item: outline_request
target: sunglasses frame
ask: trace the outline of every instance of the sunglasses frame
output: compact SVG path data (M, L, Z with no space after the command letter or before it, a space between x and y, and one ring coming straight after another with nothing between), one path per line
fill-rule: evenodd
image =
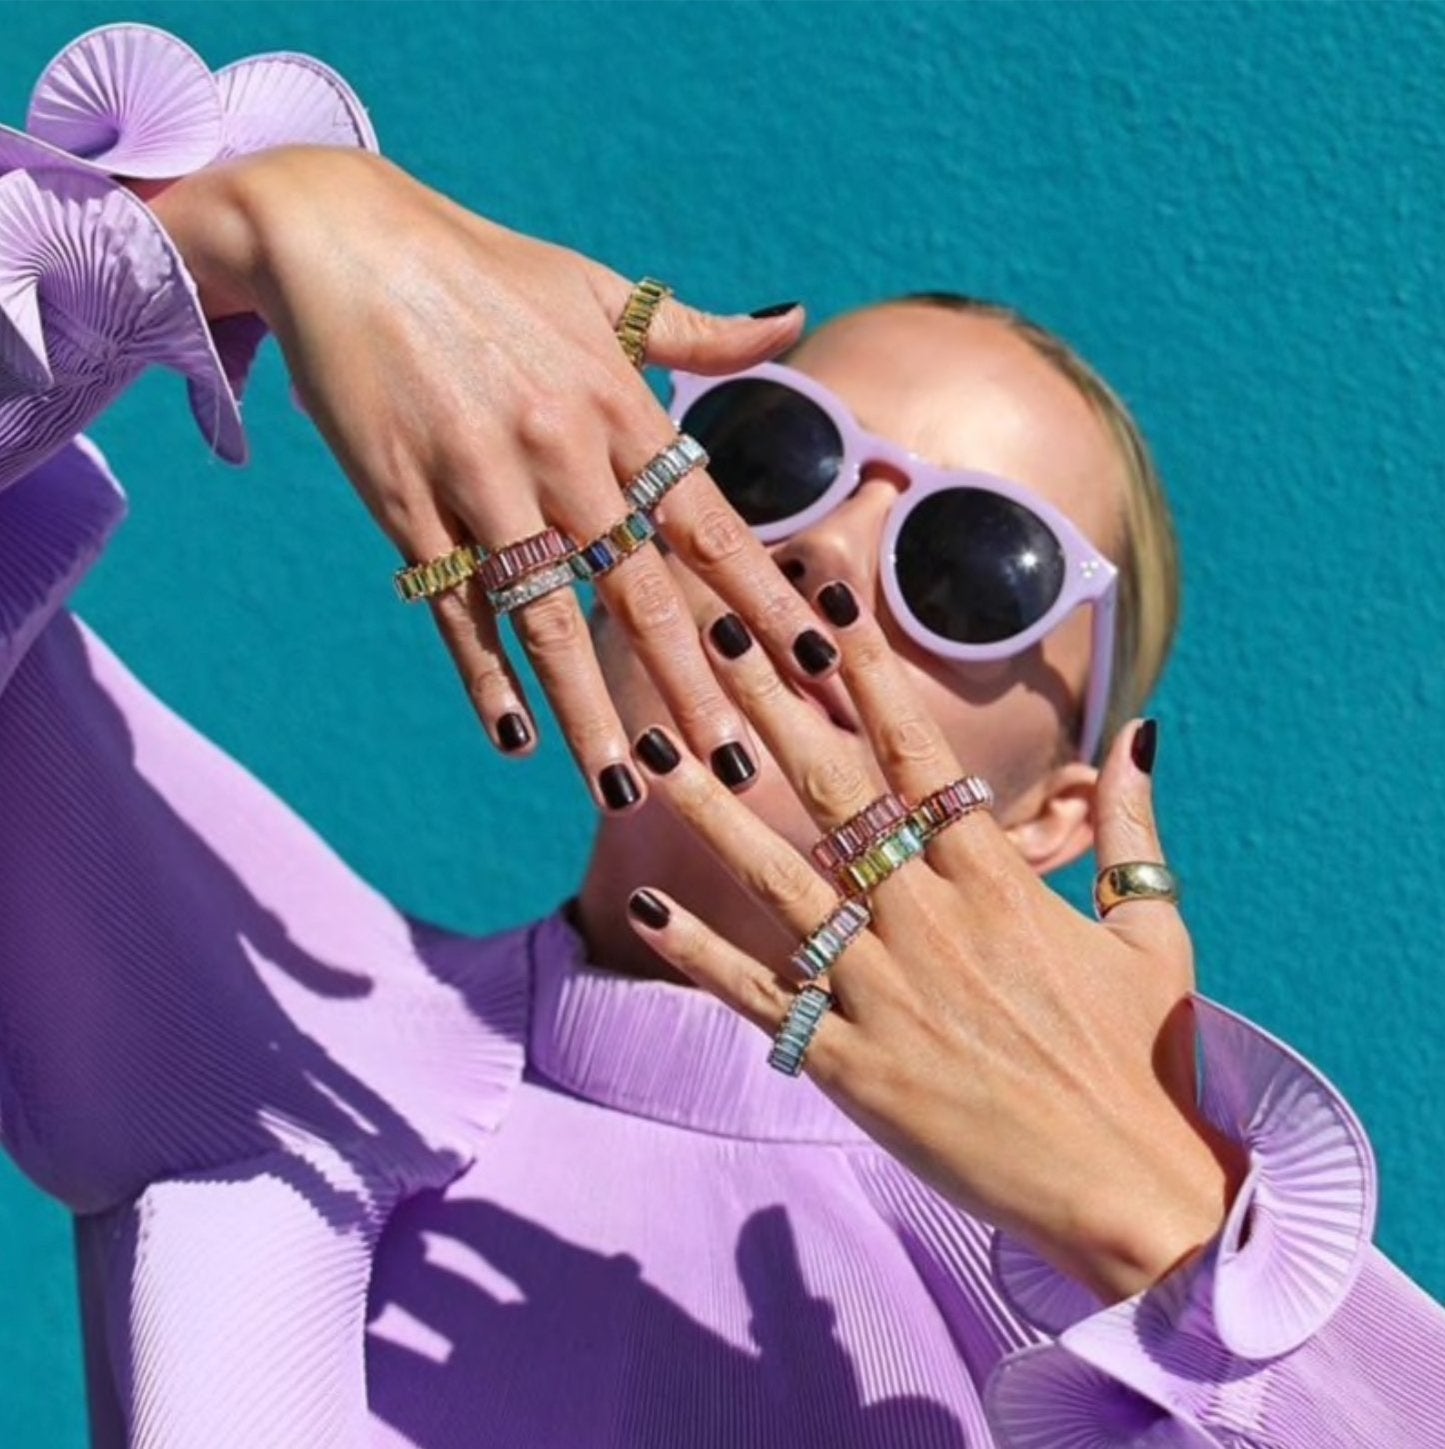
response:
M1100 743L1113 669L1118 570L1059 509L1019 482L978 470L944 468L862 427L841 398L816 380L784 364L767 362L737 372L712 376L672 371L669 414L680 429L686 412L709 393L731 383L754 380L770 381L801 395L818 407L837 431L843 450L837 477L814 503L790 517L750 527L762 543L777 543L821 521L856 491L868 463L886 463L906 480L891 508L880 542L880 580L894 620L912 640L936 656L952 661L987 662L1012 658L1026 651L1084 605L1092 605L1092 651L1079 744L1079 757L1092 761ZM976 489L996 494L1031 512L1053 532L1065 560L1065 577L1057 598L1041 617L1020 633L990 644L964 644L936 633L919 620L904 598L898 579L896 557L897 540L909 516L927 498L954 489Z

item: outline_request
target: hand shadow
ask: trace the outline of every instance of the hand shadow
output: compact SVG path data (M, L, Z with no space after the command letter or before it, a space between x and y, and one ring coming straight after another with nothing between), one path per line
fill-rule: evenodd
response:
M757 1212L743 1225L736 1247L737 1271L752 1317L735 1325L754 1345L742 1348L702 1324L644 1279L635 1257L594 1253L494 1204L427 1193L413 1199L394 1216L381 1244L368 1312L368 1376L373 1386L372 1411L417 1445L601 1446L688 1445L692 1449L900 1449L967 1449L963 1430L948 1407L918 1395L864 1404L853 1360L834 1334L835 1308L806 1290L787 1213L781 1206Z

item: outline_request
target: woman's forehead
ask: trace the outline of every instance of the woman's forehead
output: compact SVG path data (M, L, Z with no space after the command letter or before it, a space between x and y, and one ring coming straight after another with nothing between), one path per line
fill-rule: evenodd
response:
M1014 479L1055 504L1102 547L1113 532L1124 482L1124 464L1108 426L1071 380L1002 320L918 304L888 304L839 317L809 336L787 360L836 391L867 429L943 466L978 469Z

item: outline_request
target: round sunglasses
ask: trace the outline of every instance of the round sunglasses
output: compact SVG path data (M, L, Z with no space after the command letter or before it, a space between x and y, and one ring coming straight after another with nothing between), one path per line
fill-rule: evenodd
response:
M709 472L730 503L764 543L778 542L822 520L856 490L866 463L885 462L906 479L882 532L880 577L890 611L909 637L939 658L960 661L994 661L1020 655L1083 604L1092 604L1092 657L1079 742L1080 757L1092 760L1102 733L1112 671L1118 571L1059 510L1019 483L984 472L942 468L863 428L839 397L813 379L780 363L765 363L741 372L713 377L673 371L671 416L679 428L699 440L710 456Z

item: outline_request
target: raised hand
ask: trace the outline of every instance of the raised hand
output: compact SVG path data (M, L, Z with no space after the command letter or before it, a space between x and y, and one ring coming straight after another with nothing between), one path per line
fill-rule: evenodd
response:
M148 198L198 278L208 312L258 311L277 334L302 401L373 515L407 562L428 562L468 540L494 549L553 526L580 543L594 539L624 518L620 488L675 437L668 418L623 352L613 331L630 289L626 279L574 252L519 235L472 214L377 155L321 147L283 147L195 173ZM747 726L705 660L678 588L655 549L646 546L598 582L599 595L621 624L695 752L708 759L725 744L747 740ZM577 599L567 588L516 610L514 623L575 755L601 804L624 809L642 796L627 765L630 744L605 687ZM655 515L667 544L785 658L817 620L701 469L671 491ZM432 609L466 691L492 738L511 753L527 753L536 738L521 684L507 659L492 610L475 581L436 598ZM800 307L762 318L719 318L665 300L649 333L648 360L699 372L735 370L771 356L797 340L804 320ZM808 661L827 672L815 646Z
M1135 900L1116 907L1102 925L1080 915L1032 874L986 809L958 820L870 893L872 925L846 948L825 981L835 999L807 1050L805 1068L835 1102L895 1155L963 1208L1007 1229L1108 1301L1131 1295L1163 1275L1217 1233L1241 1166L1196 1110L1189 994L1193 986L1191 942L1174 905ZM823 832L838 826L888 789L913 804L964 774L939 730L918 703L883 633L842 583L819 594L842 650L841 670L865 738L848 737L781 682L764 648L713 658L716 668ZM801 940L839 904L835 887L685 752L657 748L657 732L637 750L672 805L700 833L738 879ZM755 961L663 893L646 888L631 899L633 925L659 954L772 1035L783 1021L803 979L786 961ZM1135 726L1116 739L1100 780L1099 864L1163 859L1152 818L1149 776L1130 759Z

